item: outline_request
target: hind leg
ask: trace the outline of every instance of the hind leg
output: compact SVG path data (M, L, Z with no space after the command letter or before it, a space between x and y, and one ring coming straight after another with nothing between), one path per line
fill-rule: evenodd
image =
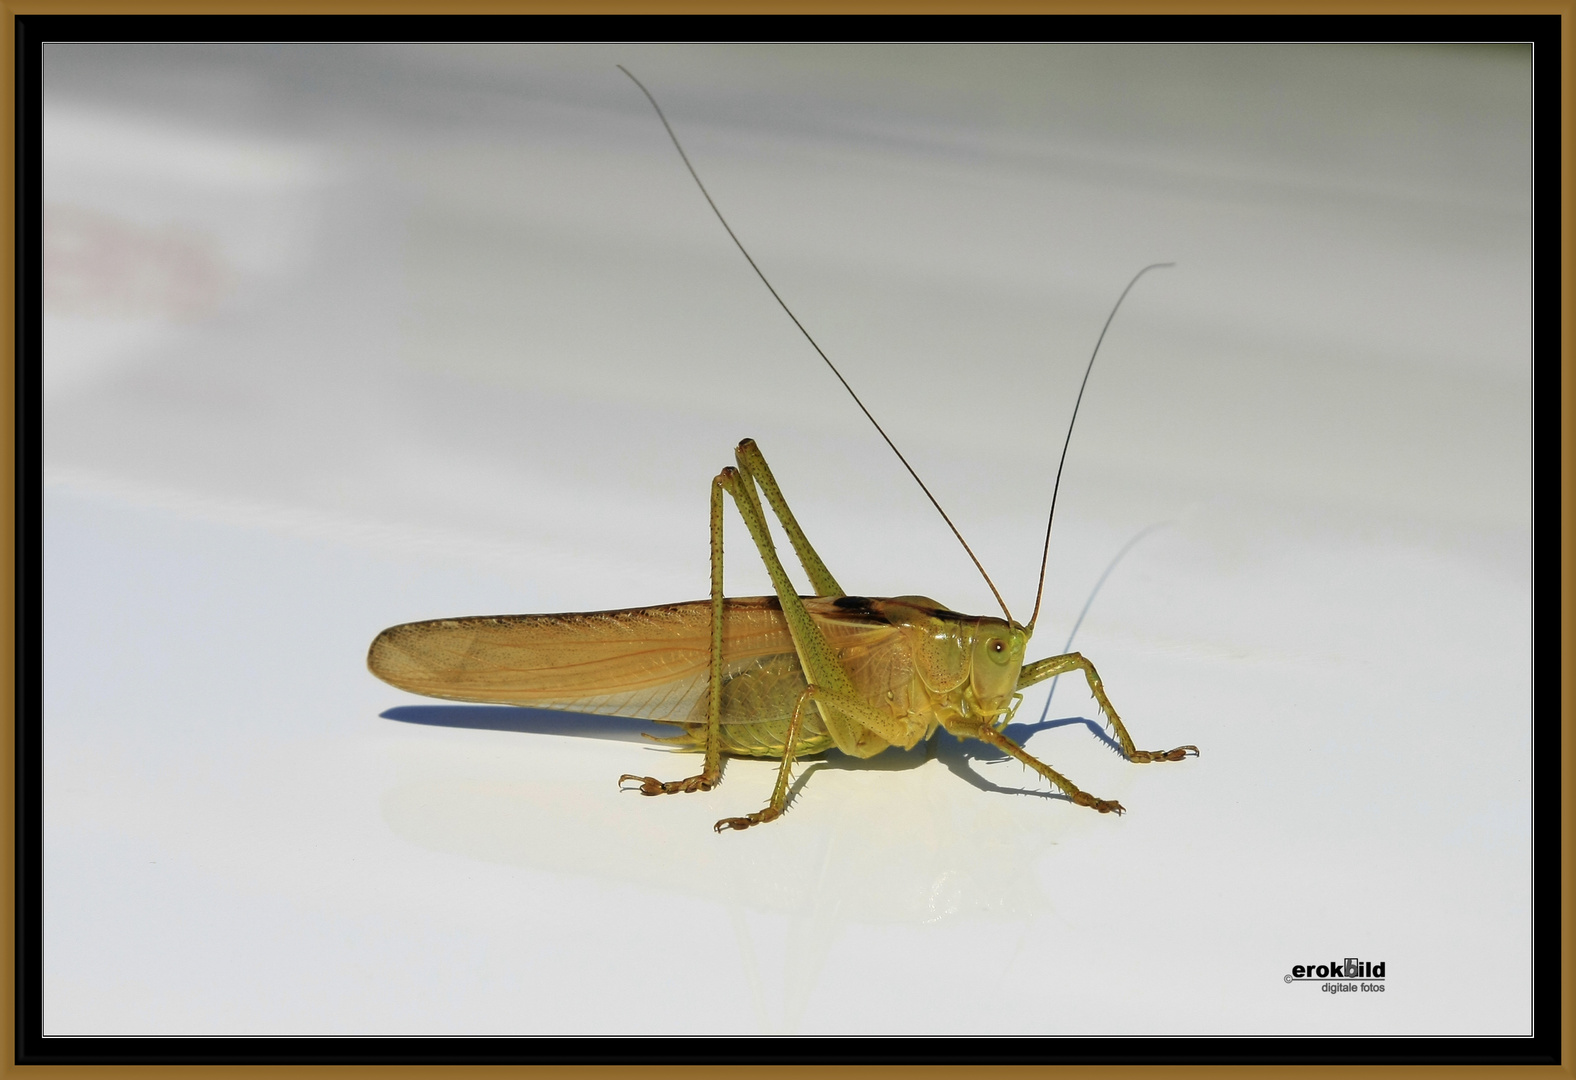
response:
M723 593L723 477L719 476L712 481L710 503L711 589L711 631L707 720L703 768L700 774L676 781L660 781L653 777L625 774L619 779L620 788L628 780L638 781L640 793L651 796L684 792L709 791L721 781L720 719L723 681L722 653L724 600Z

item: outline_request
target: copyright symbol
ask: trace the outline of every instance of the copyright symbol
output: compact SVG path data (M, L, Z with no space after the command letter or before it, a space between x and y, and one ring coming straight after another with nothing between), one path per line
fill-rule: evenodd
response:
M1288 984L1294 981L1292 976L1288 973L1284 978L1284 982L1288 983Z

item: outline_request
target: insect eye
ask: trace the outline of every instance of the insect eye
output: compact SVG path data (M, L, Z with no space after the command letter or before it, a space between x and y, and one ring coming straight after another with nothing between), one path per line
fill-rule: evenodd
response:
M1005 644L999 640L993 640L990 644L991 651L998 654L1005 651Z

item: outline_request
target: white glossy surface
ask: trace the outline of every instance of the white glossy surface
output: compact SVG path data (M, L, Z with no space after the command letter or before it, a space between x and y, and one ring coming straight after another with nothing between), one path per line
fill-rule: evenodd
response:
M1169 48L50 47L46 50L46 1033L630 1032L1523 1033L1529 1029L1530 453L1528 62L1517 49ZM991 612L990 596L933 512L731 248L618 61L651 86L735 230L971 538L1020 620L1029 614L1046 502L1078 376L1111 303L1139 266L1178 261L1136 288L1105 341L1068 459L1036 656L1058 651L1107 570L1076 635L1142 747L1202 746L1185 765L1125 765L1090 729L1093 701L1064 679L1029 749L1129 814L1101 817L1054 798L1015 763L966 758L959 744L816 767L784 822L718 837L710 823L764 802L774 765L735 761L716 793L649 800L614 788L622 771L688 774L625 724L423 703L368 676L364 649L384 625L444 615L618 608L705 595L707 483L743 435L759 440L807 531L845 587L876 596L924 592L963 610ZM1387 962L1387 992L1339 995L1281 981L1292 965L1350 956ZM737 517L730 517L729 592L769 591ZM1018 719L1037 722L1047 695L1036 687Z

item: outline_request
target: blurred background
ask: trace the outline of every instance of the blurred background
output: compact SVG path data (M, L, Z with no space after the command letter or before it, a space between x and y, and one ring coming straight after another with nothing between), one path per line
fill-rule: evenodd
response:
M1526 1034L1530 1029L1530 49L1510 46L641 46L45 45L45 1033L909 1032ZM1199 744L1200 759L1140 768L1113 754L1083 685L1029 691L1013 727L1035 755L1130 813L1119 819L1072 807L1015 763L948 739L863 762L825 755L779 824L718 837L711 822L764 804L776 766L738 760L714 793L651 800L615 790L618 774L695 771L641 739L642 724L430 702L386 687L365 672L365 647L385 625L447 615L616 609L706 596L708 484L742 436L757 438L809 536L845 587L869 595L925 594L964 612L997 613L989 591L927 501L732 247L621 62L653 91L732 228L968 536L1019 621L1031 613L1050 486L1084 365L1113 302L1141 266L1174 260L1135 287L1104 340L1067 458L1034 657L1077 648L1091 658L1141 748ZM1388 963L1386 992L1333 995L1282 980L1294 965L1351 956ZM735 596L771 588L731 510L726 584Z

